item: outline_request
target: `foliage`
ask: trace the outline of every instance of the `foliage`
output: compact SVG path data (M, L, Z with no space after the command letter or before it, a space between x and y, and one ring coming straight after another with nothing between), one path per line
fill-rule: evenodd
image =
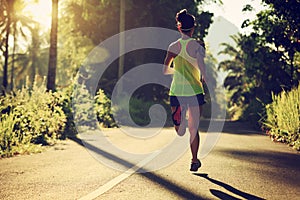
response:
M67 12L60 21L62 36L61 41L64 48L61 52L60 60L61 66L68 66L68 68L62 68L58 71L64 71L68 70L68 76L74 76L74 71L78 69L90 50L104 40L119 32L119 25L120 1L87 1L69 0L64 2L62 8ZM131 0L127 0L125 8L125 30L141 27L162 27L176 30L175 21L175 16L178 11L186 7L189 12L195 15L198 23L195 37L199 39L203 39L207 33L209 26L212 22L212 13L206 12L201 12L198 6L205 1L199 0L195 1L191 0L161 1ZM124 73L136 66L147 63L163 63L165 52L153 49L143 49L126 54L124 64ZM118 78L118 59L109 66L99 81L98 87L104 90L106 94L111 95ZM160 89L154 84L146 87L142 90L140 95L147 95L147 102L157 98L163 99L167 98L167 92L165 87L158 93ZM217 2L208 0L204 2Z
M17 91L13 94L8 94L0 99L1 103L0 108L1 115L0 136L1 147L0 152L1 156L10 154L21 153L19 150L25 147L30 147L34 144L39 144L43 145L50 144L54 144L56 139L62 135L65 125L66 117L62 109L58 105L58 100L52 92L46 92L46 88L42 86L38 86L36 82L31 90L25 87Z
M114 120L112 112L111 101L106 95L102 89L99 89L93 99L92 96L86 88L85 84L76 84L73 89L72 104L73 104L72 109L75 123L78 127L83 126L93 128L97 127L98 122L100 126L109 128L117 126ZM96 124L96 118L98 121Z
M15 124L15 115L13 114L5 114L1 116L0 121L0 128L1 132L0 137L0 157L8 157L12 156L16 154L37 153L41 152L43 150L43 146L40 144L35 144L23 141L24 136L21 137L21 136L17 134L14 130Z
M295 149L300 150L300 84L298 87L293 89L289 92L284 91L277 95L272 94L273 103L266 105L266 116L261 120L265 129L267 129L267 133L270 135L273 140L287 143L295 148Z
M60 26L59 30L62 32L60 42L64 48L60 52L59 57L60 69L58 74L67 74L68 77L74 77L74 71L77 71L90 50L103 41L113 35L119 33L120 1L90 1L68 0L62 3L62 9L66 12L64 16L60 21ZM178 11L186 7L189 12L196 16L198 27L197 25L194 38L203 39L206 35L209 27L212 22L212 13L206 12L201 12L199 5L205 2L216 2L220 3L220 1L206 0L208 1L199 0L195 1L191 0L162 1L128 0L125 7L125 30L141 27L162 27L176 30L175 21L175 16ZM125 54L124 73L136 66L147 63L163 63L165 52L153 49L144 49L131 52ZM168 93L167 89L156 84L148 84L140 88L135 93L133 99L139 99L146 106L145 102L151 102L159 100L163 101L168 99ZM118 79L118 60L116 60L107 69L99 81L98 88L101 88L106 95L110 96ZM111 122L112 118L110 112L111 108L104 102L97 102L102 95L96 94L96 110L98 119L102 125L111 126L100 120L101 116ZM142 104L137 103L130 108L132 112L132 116L137 116L137 123L147 124L148 114L143 111L147 108L138 107ZM108 114L104 116L103 115L105 109L100 107L106 105ZM58 79L59 82L65 82L65 76ZM89 108L83 108L85 103L82 102L81 110ZM80 116L86 119L92 116ZM85 81L89 81L88 76ZM135 80L125 80L129 82ZM82 114L88 112L78 112ZM215 75L213 70L211 73Z
M77 132L74 121L74 117L72 107L72 99L73 85L71 85L65 88L62 88L59 90L53 93L54 96L57 102L57 106L61 107L66 117L66 120L64 130L62 136L61 134L61 139L64 139L68 137L74 137L77 133Z
M264 108L264 103L259 99L251 99L251 101L243 107L242 108L240 116L238 119L249 122L252 126L252 127L257 129L258 130L260 129L260 125L259 121L261 118L261 113L263 113L265 106Z
M85 84L75 84L73 89L72 104L73 113L74 117L74 121L78 127L83 126L94 127L95 129L96 125L95 122L94 103L94 99L92 99L91 95L87 89L86 88Z
M98 121L102 127L108 127L106 128L116 127L117 125L114 120L113 115L111 104L111 100L107 97L102 89L101 90L100 88L95 97L95 105L94 107Z
M115 104L113 108L113 113L116 118L118 125L131 126L146 126L150 124L151 120L149 114L150 109L152 105L158 104L162 106L166 112L168 119L166 119L166 126L170 125L171 120L170 116L171 116L170 106L164 102L152 101L147 100L140 97L140 98L132 96L130 98L128 97L120 99ZM151 117L153 121L152 125L158 124L155 120L161 119L160 112L156 112L154 109ZM132 123L128 118L130 117L132 119ZM128 98L129 100L129 106L128 103ZM128 115L129 112L129 117Z
M245 67L244 63L243 52L240 47L239 44L242 39L242 35L238 34L240 35L232 36L231 36L234 41L237 45L237 47L236 48L228 44L222 44L225 48L219 53L230 55L232 58L232 60L226 60L219 63L219 69L221 69L228 72L228 74L224 81L224 87L229 90L233 92L230 99L229 106L231 107L235 105L240 106L245 103L246 99L246 95L248 94L247 87L245 87L245 84L247 84L247 78L245 75Z
M36 81L34 85L31 89L28 87L24 87L14 93L10 93L0 98L0 110L1 114L0 121L0 156L10 156L15 154L19 154L37 152L41 151L43 145L51 145L55 143L57 139L64 139L67 137L74 137L77 133L74 121L74 115L78 126L96 126L94 118L96 115L99 122L102 127L116 127L112 114L111 101L104 93L102 89L98 91L95 99L91 99L90 95L83 85L76 85L78 90L74 90L74 86L71 85L56 92L46 92L45 83L39 85ZM72 102L75 94L77 103ZM72 97L73 90L74 92Z
M21 0L10 1L0 0L1 5L5 5L0 8L0 44L5 44L8 40L15 39L14 48L22 42L26 50L18 48L9 55L7 50L12 48L11 43L4 45L0 45L0 49L5 55L5 59L1 59L0 63L5 60L1 68L2 78L9 82L8 77L10 72L12 89L21 88L0 98L1 123L0 128L1 156L29 151L38 144L53 144L56 138L64 138L76 134L73 111L78 122L94 123L94 114L102 126L109 127L116 126L112 114L111 102L108 97L117 81L117 61L113 63L99 83L100 89L93 100L88 91L81 85L71 86L56 92L47 92L45 88L33 81L46 75L46 65L48 57L49 36L42 36L39 25L28 17L24 16L22 11L28 2ZM106 0L96 1L67 0L60 3L62 14L58 29L58 58L56 83L62 88L72 83L73 77L90 50L107 38L119 32L119 21L120 5L118 0L110 1ZM157 26L176 30L175 21L175 15L179 10L186 8L196 16L198 24L195 37L199 39L204 38L211 23L212 13L201 11L199 6L204 2L221 2L217 0L189 0L163 1L129 0L126 3L126 29L149 26ZM132 99L130 105L130 111L135 121L139 124L145 125L150 121L145 110L158 101L163 101L163 105L169 110L165 102L168 96L166 89L154 84L143 87ZM135 52L125 58L125 72L136 66L145 63L162 63L166 52L145 49L145 51ZM73 89L78 92L74 95L79 102L72 108ZM23 81L27 75L31 81ZM7 6L7 2L11 3L12 9Z
M39 48L40 50L41 41L39 35L40 28L38 23L28 17L23 11L28 3L23 0L0 0L1 7L0 12L0 40L1 44L5 43L5 40L13 41L0 46L0 51L4 52L5 61L4 65L3 76L3 81L11 84L11 89L13 89L15 85L19 85L22 78L23 83L21 82L24 86L26 76L30 76L31 83L33 83L36 74L39 73L43 76L40 72L44 70L43 68L43 64L39 55L40 53ZM19 50L16 53L16 49L22 49L26 46L29 50L25 52ZM16 84L12 83L16 80Z
M225 49L221 53L230 55L232 59L221 62L219 67L230 72L225 80L224 85L230 92L230 101L229 106L232 108L238 108L242 110L242 118L247 119L250 112L253 119L258 119L264 104L268 104L272 102L272 94L276 95L284 90L288 91L295 86L297 86L300 78L299 51L300 50L299 35L300 16L296 8L299 8L300 4L299 1L289 1L265 0L266 9L258 13L256 19L252 21L246 21L243 25L244 27L251 26L253 31L248 34L233 36L236 47L225 44ZM243 10L247 11L252 9L246 6ZM256 116L252 115L256 113Z
M239 118L242 114L242 110L246 108L250 101L251 95L251 88L253 87L253 83L256 79L251 79L246 76L245 55L240 44L243 40L244 36L240 34L231 37L236 44L236 47L229 44L224 43L222 44L225 48L218 53L223 54L227 54L233 59L229 60L225 60L219 63L219 67L218 68L224 71L228 72L228 74L224 81L224 86L228 91L229 99L228 103L229 113L232 119Z
M144 126L150 123L150 120L148 112L151 106L155 104L163 105L164 108L169 111L169 106L165 102L149 101L142 98L130 97L129 105L124 95L122 98L112 106L112 102L102 89L99 89L93 100L91 97L91 95L86 88L84 84L74 86L73 99L73 112L75 119L75 123L79 128L83 126L88 127L97 127L97 124L95 124L95 117L96 117L100 126L108 128L116 127L119 125L131 125L128 120L128 111L130 114L130 116L135 123L139 125ZM154 118L158 118L161 116L154 116ZM114 120L117 119L117 122Z
M205 99L206 103L203 107L202 116L205 118L210 118L212 114L211 111L213 106L214 108L218 113L214 113L216 117L220 116L222 107L222 104L224 100L220 91L217 84L217 71L216 67L217 65L217 61L209 51L206 51L205 63L206 67L206 74L211 85L211 88L215 88L213 89L215 90L209 91L207 86L205 83L203 84L205 92Z
M258 71L260 76L257 77L264 82L269 81L275 82L275 93L280 93L283 84L286 89L290 89L297 84L300 77L300 67L297 63L297 58L296 54L300 52L300 45L299 41L300 35L299 29L300 23L300 15L298 11L300 7L300 1L263 0L269 7L269 8L257 14L257 19L248 24L250 25L254 30L243 44L244 48L249 56L249 62L246 64L252 64L253 71ZM266 70L260 70L262 64L263 68L268 67L266 72L272 73L272 76L268 79L265 74ZM253 63L255 58L261 62ZM250 46L249 50L246 46Z

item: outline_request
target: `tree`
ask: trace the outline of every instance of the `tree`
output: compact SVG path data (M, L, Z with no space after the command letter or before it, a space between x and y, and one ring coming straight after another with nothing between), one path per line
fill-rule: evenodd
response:
M9 50L9 37L11 33L12 15L13 11L13 7L14 1L12 1L2 0L1 3L1 19L1 26L5 25L5 30L4 28L3 33L5 33L4 46L5 47L4 52L4 57L3 76L3 80L2 84L4 91L7 87L8 83L8 68ZM2 31L1 34L2 36Z
M28 41L30 41L27 31L31 33L32 39L37 37L33 37L34 33L33 30L37 28L37 23L33 20L24 15L22 12L26 5L25 1L21 0L13 0L15 1L1 1L1 5L3 5L1 8L0 13L2 13L0 19L0 27L2 43L9 45L6 49L6 45L1 45L0 51L4 52L5 63L3 69L4 74L3 82L5 82L7 88L8 82L9 65L11 66L10 77L11 90L13 90L13 81L16 77L15 70L15 62L20 60L20 53L16 52L16 48L19 44L18 43L19 39L25 39L21 42ZM13 40L13 44L7 43L11 36ZM11 7L8 13L8 2ZM28 66L24 65L22 67L26 68ZM7 52L12 49L11 53ZM36 48L35 51L39 51ZM26 58L23 55L22 58Z
M252 21L245 21L243 27L252 26L253 30L250 34L240 35L238 40L235 39L236 47L224 44L226 48L221 52L232 56L232 60L227 60L220 63L219 68L229 70L229 73L225 80L225 85L231 92L230 101L234 103L240 102L236 105L241 105L244 110L244 115L248 115L252 113L256 120L259 119L258 113L262 112L263 104L269 104L272 100L272 94L277 94L284 90L289 90L298 84L300 70L298 57L300 48L299 44L299 26L300 20L298 9L300 6L300 1L289 1L265 0L264 2L270 6L266 9L258 13L256 19ZM250 6L246 6L243 10L251 10Z
M30 42L25 52L17 52L11 57L15 58L10 61L14 63L14 78L16 87L21 87L25 80L30 81L25 84L30 85L35 81L39 80L35 78L43 77L47 75L47 61L49 54L49 48L41 48L42 44L47 40L41 40L40 32L39 23L27 28L30 30L30 34L31 38L26 37Z
M211 108L214 107L215 111L219 112L217 113L213 113L217 115L213 116L216 117L218 114L219 116L223 113L221 113L224 108L222 104L223 104L224 96L220 96L220 91L217 84L217 75L218 77L217 70L217 61L209 51L206 51L205 63L206 67L206 73L208 78L209 76L209 81L211 86L214 90L212 91L208 90L207 84L203 84L205 92L205 99L207 103L204 105L205 109L203 109L203 111L202 116L206 118L210 118L212 117Z
M47 90L50 90L55 91L56 70L57 60L57 40L58 20L58 0L52 0L52 20L50 38L50 42L49 57L49 61L47 79Z
M246 82L245 78L245 68L243 56L243 53L240 47L238 46L241 39L242 39L242 35L240 34L235 36L231 36L231 37L235 43L236 43L237 47L234 47L229 44L223 43L220 45L224 46L224 49L218 53L223 54L229 55L232 59L230 60L225 60L219 63L219 69L221 69L224 71L228 72L228 74L224 81L224 86L227 90L231 91L231 97L229 103L229 107L236 106L240 106L244 103L245 99L244 95L244 87L243 87Z
M109 0L100 1L85 1L69 0L64 3L64 8L66 12L65 16L61 21L62 30L67 37L63 39L63 47L69 51L62 54L67 55L60 61L66 65L72 65L73 69L78 70L82 61L88 53L88 50L97 45L112 35L119 33L120 15L120 0L108 1ZM203 39L207 33L209 26L212 21L212 13L202 12L199 9L199 5L205 1L182 0L170 1L166 0L158 1L136 0L126 0L125 17L125 30L142 27L161 27L176 30L175 21L175 16L178 11L186 7L189 12L196 16L198 24L196 32L200 33L200 35L195 35L198 39ZM124 62L124 73L132 68L141 64L151 62L158 63L163 61L165 52L154 50L144 49L138 51L127 53ZM118 79L118 62L116 61L107 69L99 83L99 87L105 90L109 95ZM147 98L151 98L151 93L158 93L157 86L151 86L148 90ZM75 60L79 63L74 63Z
M249 79L246 75L245 58L245 54L241 46L241 42L244 38L243 34L232 35L231 37L235 43L236 47L226 43L221 44L225 48L218 53L228 55L232 58L231 59L225 60L219 63L219 67L218 68L224 71L228 72L228 74L224 81L224 87L228 90L229 96L228 104L229 112L232 118L236 117L237 113L249 104L252 94L251 88L255 81L255 79Z
M286 89L290 89L297 84L300 77L299 65L296 64L296 59L295 55L300 52L300 33L299 29L300 23L300 15L299 11L300 7L300 2L297 0L284 1L276 0L263 0L270 8L257 14L257 19L248 24L253 27L255 33L261 47L265 46L269 47L269 51L274 55L278 54L277 55L276 62L280 63L281 66L288 75L289 83L285 84Z

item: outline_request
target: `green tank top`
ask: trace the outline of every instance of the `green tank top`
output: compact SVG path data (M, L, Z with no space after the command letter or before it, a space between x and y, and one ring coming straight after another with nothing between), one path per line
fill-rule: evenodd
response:
M180 39L179 40L179 41L181 45L181 50L179 54L174 58L173 62L174 72L170 90L169 93L170 96L193 96L199 94L203 94L204 92L203 86L200 80L201 73L198 67L197 59L192 57L187 53L186 48L189 41L194 40L191 38L186 40Z

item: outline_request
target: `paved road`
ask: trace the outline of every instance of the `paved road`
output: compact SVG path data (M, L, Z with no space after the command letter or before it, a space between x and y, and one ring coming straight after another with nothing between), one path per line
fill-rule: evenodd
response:
M5 159L0 159L0 199L90 199L94 197L98 199L215 199L300 199L300 154L284 144L274 143L266 136L251 130L248 125L237 122L227 122L224 127L223 132L217 144L211 153L202 160L203 165L197 173L189 173L190 152L186 151L181 157L168 166L157 171L145 173L135 173L136 167L126 173L114 170L98 162L80 142L69 140L63 141L40 154L28 155ZM157 136L143 142L145 152L155 150L173 137L175 132L171 129L164 129L162 136ZM117 134L119 129L105 131L106 137L127 151L133 151L138 148L141 140L127 142ZM201 138L206 137L205 128L202 128Z

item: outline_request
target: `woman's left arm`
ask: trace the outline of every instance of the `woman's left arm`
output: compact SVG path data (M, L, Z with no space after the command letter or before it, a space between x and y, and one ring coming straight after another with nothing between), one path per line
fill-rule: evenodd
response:
M206 82L208 81L206 73L206 66L204 62L205 53L205 49L200 45L199 46L197 49L197 54L196 52L198 66L201 72L202 77L204 80L202 81Z

